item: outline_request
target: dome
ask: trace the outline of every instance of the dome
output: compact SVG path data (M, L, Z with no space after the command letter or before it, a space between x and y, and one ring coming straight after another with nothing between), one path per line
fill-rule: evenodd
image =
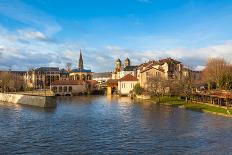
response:
M115 61L117 62L121 62L121 60L119 58Z

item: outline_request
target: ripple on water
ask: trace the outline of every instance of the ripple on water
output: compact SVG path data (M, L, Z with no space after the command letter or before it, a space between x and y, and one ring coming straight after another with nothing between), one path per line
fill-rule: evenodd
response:
M72 98L58 98L58 105L56 109L44 110L37 108L4 103L0 103L0 147L1 153L10 154L69 154L74 153L81 154L122 154L126 153L131 154L137 153L138 154L196 154L203 153L226 154L232 151L231 138L232 140L232 120L227 118L165 106L152 104L148 102L134 102L127 98L86 97L74 97Z

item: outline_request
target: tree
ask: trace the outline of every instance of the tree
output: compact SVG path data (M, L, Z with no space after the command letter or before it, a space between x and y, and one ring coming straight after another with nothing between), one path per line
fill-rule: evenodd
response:
M154 77L150 77L147 84L148 85L148 89L147 89L149 94L152 96L154 96L158 98L158 102L160 102L160 98L162 94L162 90L161 83L162 78L159 76L152 76Z
M185 97L186 102L188 102L188 99L191 98L191 97L193 93L194 85L195 81L193 73L190 71L189 71L188 75L184 77L182 77L181 81L180 79L181 85L180 83L180 88L182 91L182 93Z
M66 63L66 69L69 73L70 72L72 68L72 64L70 63Z
M226 73L223 75L222 76L219 80L219 86L221 89L228 90L232 90L232 74Z
M144 91L144 90L140 85L138 82L134 87L134 89L133 90L136 95L141 95Z
M204 81L208 83L209 84L209 88L211 87L209 83L216 82L217 86L219 86L219 82L222 77L225 73L229 73L230 72L231 74L231 65L223 58L209 58L207 62L206 67L203 72Z
M11 73L3 71L4 72L0 72L0 82L1 92L5 92L9 91L11 82L10 83L11 79Z

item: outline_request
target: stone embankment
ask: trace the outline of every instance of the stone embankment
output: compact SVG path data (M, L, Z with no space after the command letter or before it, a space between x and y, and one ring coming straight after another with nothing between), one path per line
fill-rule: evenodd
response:
M13 103L18 104L28 105L40 107L45 108L56 107L56 98L53 96L36 96L30 95L16 94L4 93L0 93L0 101Z

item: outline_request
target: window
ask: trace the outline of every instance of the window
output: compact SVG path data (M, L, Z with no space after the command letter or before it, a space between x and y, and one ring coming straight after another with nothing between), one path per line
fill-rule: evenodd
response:
M72 86L69 86L69 92L72 92Z
M59 92L62 92L62 86L59 86Z
M52 89L54 93L55 92L56 94L57 90L57 87L55 85Z
M67 92L67 86L64 86L63 90L64 88L64 92Z

